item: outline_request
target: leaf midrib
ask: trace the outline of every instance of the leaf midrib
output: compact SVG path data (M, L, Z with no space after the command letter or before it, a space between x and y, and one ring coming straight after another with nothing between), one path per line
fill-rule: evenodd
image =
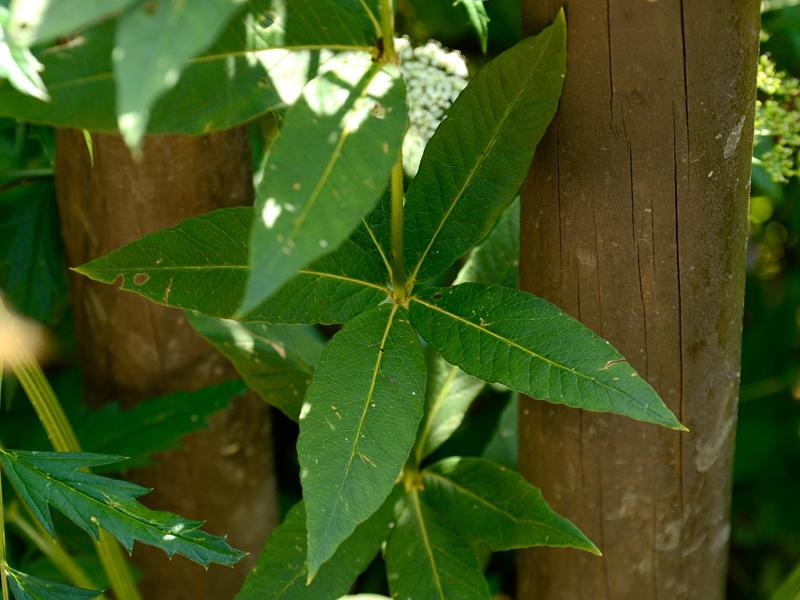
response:
M337 491L332 509L327 513L330 515L336 515L336 510L341 500L342 492L347 481L361 440L361 436L375 391L377 383L378 376L385 352L385 344L393 325L396 314L399 309L399 305L393 303L378 349L369 389L365 398L364 405L354 437L352 448L339 487ZM326 524L326 531L332 521L329 517Z
M438 570L438 566L433 551L424 517L421 508L418 491L414 490L409 495L411 499L423 540L423 544L431 566L431 570L438 595L441 600L446 600Z
M460 201L490 152L496 144L510 114L517 106L521 97L534 77L539 66L553 37L551 32L547 41L547 45L541 52L536 62L530 69L530 73L512 103L508 105L493 132L489 142L482 152L447 210L438 224L428 244L416 264L414 269L409 278L410 283L415 282L423 263L456 206Z
M597 386L609 389L616 394L620 394L628 398L635 404L658 419L657 423L664 423L664 420L658 412L646 405L642 404L640 400L628 392L548 358L505 337L454 313L450 312L416 297L412 297L410 300L474 328L481 332L522 351L534 358L540 360L552 367L569 373L578 378L586 380ZM514 390L525 394L527 390Z

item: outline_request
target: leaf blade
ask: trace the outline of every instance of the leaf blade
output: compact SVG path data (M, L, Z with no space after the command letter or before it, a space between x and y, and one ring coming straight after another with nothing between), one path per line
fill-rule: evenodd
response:
M427 146L417 175L410 185L406 199L406 218L404 232L411 281L424 281L441 272L488 234L501 213L512 200L526 175L537 144L555 113L563 81L566 57L566 30L564 17L562 12L555 22L537 36L524 40L489 63L460 94Z
M257 561L256 566L247 578L242 589L236 597L237 600L285 599L298 600L314 600L339 597L347 593L358 575L365 570L377 553L389 529L389 524L392 517L392 504L388 500L383 507L358 527L321 569L311 584L306 585L307 567L306 561L307 539L305 507L302 500L291 509L281 525L273 531Z
M8 578L9 586L16 600L90 600L99 596L102 592L95 590L89 590L47 580L32 576L12 568L8 565L4 565Z
M580 323L544 300L518 290L474 283L467 283L449 288L431 288L411 299L410 316L416 330L446 359L471 374L491 382L499 382L514 390L539 399L587 410L614 413L680 430L684 428L654 390L633 369L613 347ZM480 359L488 354L489 360Z
M53 535L53 525L47 507L52 505L87 533L98 540L100 527L114 535L130 553L135 540L161 548L170 556L176 553L205 566L213 562L232 566L246 554L231 547L224 538L211 535L200 530L201 522L187 520L171 513L152 511L134 499L148 492L146 488L123 481L92 474L81 470L118 461L122 457L81 453L35 452L16 450L0 450L0 462L11 483L44 527Z
M177 226L154 233L74 269L93 280L108 284L119 282L119 289L139 294L158 304L194 311L213 317L230 318L236 311L245 288L248 266L248 237L253 215L251 207L221 209L185 220ZM381 302L388 294L385 269L375 251L367 245L360 230L336 251L314 263L290 281L274 296L240 319L246 321L268 321L274 323L340 323Z
M249 387L266 402L281 411L297 423L305 394L323 346L320 336L310 327L299 325L277 325L259 322L241 323L233 320L219 319L189 312L187 316L192 327L230 361Z
M397 506L397 523L387 543L386 554L387 574L392 597L411 598L415 600L447 600L452 597L467 600L487 600L490 596L488 586L474 554L468 544L422 502L417 491L412 489Z
M350 236L381 196L388 181L390 167L396 159L406 124L405 93L402 78L397 67L374 64L368 56L351 54L329 62L320 74L305 87L302 96L288 112L280 135L270 150L264 177L258 188L254 219L250 242L250 272L241 311L246 313L265 300L300 269L336 248Z
M552 510L538 489L528 483L520 474L481 458L467 458L451 457L430 466L422 472L425 487L422 495L466 540L486 542L494 552L534 546L570 547L600 555L595 545L572 523Z
M311 578L359 524L369 517L385 500L410 453L421 415L425 386L425 365L419 341L401 308L384 304L364 313L348 323L334 337L324 351L306 396L306 404L301 415L298 448L304 497L307 513L309 574Z

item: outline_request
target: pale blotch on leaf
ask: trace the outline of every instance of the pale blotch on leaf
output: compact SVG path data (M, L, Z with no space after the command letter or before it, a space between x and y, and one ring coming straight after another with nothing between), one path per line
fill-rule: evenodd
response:
M274 226L282 211L282 209L275 198L268 198L262 210L262 220L266 228L270 229Z

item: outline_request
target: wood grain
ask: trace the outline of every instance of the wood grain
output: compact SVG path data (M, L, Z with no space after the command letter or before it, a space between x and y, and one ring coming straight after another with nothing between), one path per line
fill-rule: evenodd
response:
M536 550L520 554L518 599L557 600L723 599L726 572L732 460L739 376L747 212L759 28L759 2L750 0L523 0L523 29L532 34L550 21L563 4L568 20L568 73L559 113L539 149L522 194L521 287L549 299L611 341L654 386L691 432L684 435L612 416L591 414L526 399L520 407L520 469L558 510L578 523L606 555L600 558L565 550Z

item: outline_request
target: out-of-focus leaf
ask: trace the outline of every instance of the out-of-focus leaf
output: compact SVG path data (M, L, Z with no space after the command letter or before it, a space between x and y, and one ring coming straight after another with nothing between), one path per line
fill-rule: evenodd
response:
M309 578L313 578L316 572L357 527L383 504L409 455L422 413L425 389L425 362L417 335L410 326L405 311L394 305L383 304L349 321L326 346L307 393L300 420L300 436L297 444L307 514Z
M483 457L510 469L516 469L518 462L518 419L517 415L519 399L519 393L513 392L510 399L501 414L495 430L482 453Z
M139 0L12 0L10 4L10 17L8 27L8 35L18 46L30 46L47 42L72 34L103 19L122 11Z
M50 99L45 85L40 75L43 66L27 48L18 46L10 39L7 31L9 22L9 13L6 7L0 5L0 77L6 80L15 88L24 95L45 102Z
M465 9L471 24L478 35L480 41L481 49L483 53L487 52L489 18L484 5L484 0L456 0L456 4L461 4Z
M97 410L87 411L74 421L77 435L83 448L90 452L126 456L131 458L98 467L94 471L118 471L151 464L150 457L155 453L178 447L182 437L192 432L205 428L209 417L228 406L232 398L245 393L245 385L238 381L233 381L200 389L195 391L179 392L146 400L126 410L122 410L117 402L110 403Z
M137 293L159 304L196 311L210 316L226 318L233 316L245 287L248 269L248 239L253 212L249 207L221 209L185 220L176 227L153 233L75 269L79 273L107 284L119 282L119 288ZM341 323L384 300L388 293L385 269L375 249L360 230L336 251L311 264L268 300L240 319L246 321L265 321L275 323Z
M798 566L783 583L775 593L770 598L770 600L798 600L800 597L800 566Z
M270 536L253 570L247 578L242 589L236 597L237 600L262 600L266 598L273 600L335 600L347 593L358 575L365 570L376 555L389 530L389 525L393 516L392 503L388 500L384 506L358 527L326 564L322 566L311 584L307 586L308 571L306 561L307 538L305 505L301 501L290 510L283 522Z
M116 87L116 110L119 129L128 146L137 147L146 131L151 108L158 98L177 83L186 62L209 47L222 31L228 21L242 5L243 0L204 0L200 2L188 2L184 0L148 0L122 16L117 24L115 49L112 54Z
M187 60L174 88L168 91L153 105L148 124L148 133L178 133L197 134L229 128L275 109L293 104L306 82L315 76L318 67L335 55L325 47L356 49L364 49L364 40L374 40L374 35L342 36L347 31L333 26L344 19L335 15L345 10L332 0L288 3L294 22L304 24L299 27L269 18L270 1L254 0L244 7L241 17L237 16L209 49ZM115 47L115 22L92 28L66 44L36 52L44 67L43 79L54 101L48 103L26 96L0 81L0 114L26 121L56 126L113 132L117 130L116 93L111 55ZM282 48L270 44L276 37L269 30L280 27L287 29ZM195 2L181 2L188 7Z
M100 591L84 589L35 577L16 570L6 565L5 569L10 590L16 600L90 600L100 595Z
M170 556L180 554L204 566L213 563L233 565L246 555L231 547L225 539L205 533L200 529L202 522L187 520L170 513L153 511L140 504L136 498L150 491L138 485L89 473L87 469L116 462L123 457L83 453L33 452L18 450L0 450L0 464L12 485L36 518L53 537L55 533L49 506L53 506L95 539L99 539L99 528L104 529L117 538L128 551L132 551L134 540L160 548Z
M64 266L54 189L51 183L36 183L15 188L0 195L0 288L7 299L17 310L29 317L50 326L57 324L68 309L66 271Z
M294 421L298 420L306 389L310 381L324 344L320 335L311 327L304 325L279 325L260 322L243 323L226 319L219 319L189 312L187 316L192 326L221 353L231 362L250 388L266 402L279 409Z
M424 339L447 360L473 375L489 382L498 382L516 391L538 399L593 411L610 412L680 430L684 428L654 390L609 343L547 301L515 289L466 283L448 288L429 288L411 299L410 314L412 322Z
M346 240L375 205L386 188L391 167L396 161L407 123L404 84L397 66L376 64L365 54L348 53L325 64L320 74L304 88L302 96L288 112L280 134L270 151L263 178L257 190L256 208L250 243L250 272L242 307L244 314L255 308L310 262L338 247Z

